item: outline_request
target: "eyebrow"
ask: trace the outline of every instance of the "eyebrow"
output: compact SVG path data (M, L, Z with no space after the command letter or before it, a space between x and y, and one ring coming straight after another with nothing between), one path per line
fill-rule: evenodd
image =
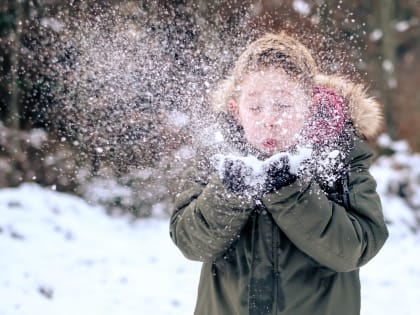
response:
M262 94L255 91L252 91L246 94L249 96L254 96L260 94Z

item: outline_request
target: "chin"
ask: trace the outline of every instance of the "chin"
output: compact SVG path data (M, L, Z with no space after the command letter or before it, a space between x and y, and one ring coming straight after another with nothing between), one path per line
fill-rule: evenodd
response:
M271 156L284 151L284 150L281 149L276 147L272 148L268 148L264 147L260 149L263 153L269 156Z
M278 147L270 149L271 156L272 155L276 155L274 154L289 152L290 150L293 146L294 145L288 145L286 146Z

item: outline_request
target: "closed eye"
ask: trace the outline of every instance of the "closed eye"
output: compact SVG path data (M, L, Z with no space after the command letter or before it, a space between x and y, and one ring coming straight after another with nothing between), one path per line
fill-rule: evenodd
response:
M249 107L249 110L255 112L260 112L262 111L262 107L260 106L253 106Z
M286 109L291 108L291 105L285 103L279 102L274 102L273 107L277 109Z

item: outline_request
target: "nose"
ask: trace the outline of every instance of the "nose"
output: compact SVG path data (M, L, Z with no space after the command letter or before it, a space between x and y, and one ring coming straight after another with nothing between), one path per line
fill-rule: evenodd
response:
M270 122L268 122L264 124L264 127L268 129L274 129L274 124Z
M263 125L266 128L270 129L274 129L276 127L276 123L277 119L276 115L267 115L264 120Z

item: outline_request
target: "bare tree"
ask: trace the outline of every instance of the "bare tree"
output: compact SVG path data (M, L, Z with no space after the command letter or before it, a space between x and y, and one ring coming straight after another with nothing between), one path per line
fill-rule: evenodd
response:
M381 87L383 100L385 108L385 114L388 131L391 137L395 138L397 134L393 113L393 106L395 105L394 90L396 86L395 67L397 60L396 52L398 43L397 42L395 29L394 27L396 15L396 0L379 0L374 2L377 14L377 24L382 31L383 35L381 46L382 64L382 85Z
M10 84L11 88L10 93L9 109L7 118L6 119L6 124L13 129L13 134L11 140L11 148L12 146L11 155L12 161L17 161L20 155L21 147L20 149L19 132L20 125L19 108L19 66L20 60L21 40L22 28L23 30L24 16L23 5L22 1L17 1L14 3L16 15L13 41L10 50L11 67L10 70L11 74L10 79Z

